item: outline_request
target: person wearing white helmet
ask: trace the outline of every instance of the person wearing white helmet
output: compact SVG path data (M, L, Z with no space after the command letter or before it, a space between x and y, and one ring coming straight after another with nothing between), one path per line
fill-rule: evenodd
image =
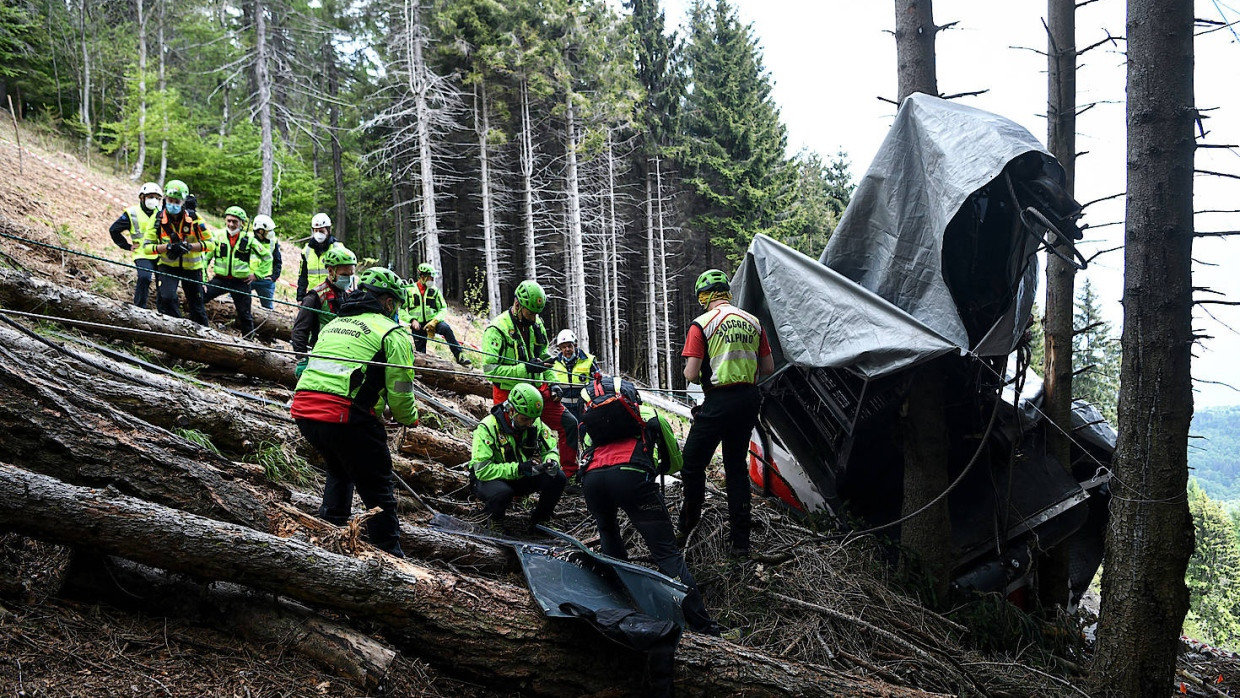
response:
M320 257L330 248L344 245L332 235L332 221L326 213L321 212L314 215L311 222L312 232L310 240L303 248L297 286L297 298L299 302L309 290L327 280L327 270Z
M579 347L577 337L571 329L564 329L558 335L555 341L556 351L551 369L553 380L561 389L563 406L580 421L582 404L581 389L590 379L593 374L602 370L596 358Z
M256 278L250 284L251 291L259 297L262 307L269 310L274 308L273 302L275 287L282 271L282 259L278 241L274 234L275 224L270 216L263 214L255 215L252 225L252 246L253 254L252 269Z
M147 307L158 256L144 247L143 240L155 227L158 212L162 204L163 194L161 187L156 182L148 182L142 185L138 194L138 205L127 207L109 229L110 236L115 244L122 249L132 252L133 265L137 267L137 281L134 292L133 305L140 307Z

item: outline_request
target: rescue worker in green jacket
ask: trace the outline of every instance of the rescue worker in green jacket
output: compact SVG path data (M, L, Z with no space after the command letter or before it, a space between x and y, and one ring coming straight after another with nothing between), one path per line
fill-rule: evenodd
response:
M250 266L255 250L254 240L248 229L248 216L240 206L231 206L225 210L225 226L224 235L218 238L216 247L212 255L214 274L206 291L204 301L208 302L226 293L230 295L235 307L237 318L237 326L243 335L250 335L254 330L252 311L252 298L249 284L257 277Z
M255 278L250 284L251 291L259 297L262 307L269 310L274 308L275 285L282 271L282 261L279 243L274 233L275 224L270 216L259 214L254 219L252 226L252 254L251 265Z
M134 293L133 304L146 309L149 301L151 287L157 262L158 255L147 250L144 245L144 239L152 233L161 207L163 194L159 184L147 181L140 189L138 196L139 205L127 207L109 229L110 237L117 246L132 253L133 264L137 269L137 282Z
M628 557L617 514L622 509L632 525L642 537L656 565L662 573L685 584L690 589L681 604L685 619L690 628L698 632L718 636L722 632L707 610L694 579L676 542L673 527L657 483L658 476L679 473L682 464L680 448L670 424L654 408L639 402L637 406L642 423L639 437L625 436L603 444L593 444L587 430L582 461L582 486L587 508L595 521L602 553L624 561ZM599 382L616 381L612 376L599 376Z
M294 351L302 353L308 352L315 345L320 333L320 329L339 313L340 305L346 293L352 288L357 262L355 254L342 245L328 249L322 258L328 272L327 278L304 295L292 329L291 343ZM295 374L300 377L308 360L302 357L297 363Z
M564 329L556 336L556 351L551 369L552 379L562 392L562 404L580 423L582 403L581 389L590 379L593 374L602 370L594 355L588 353L578 347L576 335L571 329Z
M578 420L565 410L560 401L562 393L559 389L552 390L550 383L553 379L550 370L552 359L546 355L548 344L547 330L539 315L546 303L546 293L536 281L524 280L516 287L511 308L496 316L485 329L483 335L484 362L483 371L493 387L493 404L504 402L513 386L523 383L534 386L543 397L542 422L558 433L560 461L566 474L571 478L577 471Z
M417 272L418 278L417 282L406 287L408 298L404 314L408 316L416 351L425 353L428 339L439 333L444 339L458 364L468 367L473 363L462 354L462 348L455 336L453 328L445 321L447 306L441 291L434 285L433 280L438 274L430 263L423 263L418 266Z
M382 417L385 404L397 422L409 426L418 424L418 411L415 403L413 359L410 335L392 316L405 301L403 283L396 274L385 268L371 268L362 273L358 290L350 294L341 305L339 317L326 324L297 386L290 411L305 439L321 453L328 473L319 517L339 526L348 523L355 488L367 509L382 509L366 523L371 544L398 557L404 556L399 543L399 527L391 459Z
M156 270L159 276L157 284L159 312L174 317L181 318L177 290L179 283L185 294L191 321L204 326L208 324L203 298L202 273L208 257L216 246L209 228L184 206L190 195L188 186L181 180L171 180L165 187L163 209L158 213L156 222L143 241L144 252L158 255Z
M329 249L344 245L332 235L332 222L328 214L320 212L314 215L311 222L311 240L303 246L296 291L299 302L309 290L326 280L327 274L326 266L322 262L322 257Z
M706 468L715 450L721 444L729 509L730 555L740 558L748 557L750 549L750 489L746 457L749 442L758 419L760 396L756 383L758 376L773 373L774 364L765 331L756 317L732 305L728 276L720 270L710 269L700 275L695 285L699 303L707 310L691 323L682 356L687 358L684 376L688 382L702 384L705 400L696 415L685 443L683 472L684 494L680 515L678 541L683 544L700 519L705 495Z
M483 503L491 530L500 530L508 508L515 497L538 493L539 499L529 521L529 529L549 521L567 483L566 475L560 470L554 433L538 419L543 410L543 398L539 391L527 383L519 383L509 392L505 400L492 408L491 413L481 421L474 431L470 467L474 493Z

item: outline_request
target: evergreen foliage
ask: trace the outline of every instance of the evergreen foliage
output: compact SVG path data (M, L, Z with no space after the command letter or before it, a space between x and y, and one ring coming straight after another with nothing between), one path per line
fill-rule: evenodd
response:
M1190 592L1190 608L1184 622L1184 634L1208 643L1234 650L1240 648L1240 541L1230 516L1222 505L1209 497L1196 480L1191 479L1188 488L1189 504L1194 523L1196 544L1186 572L1186 582Z
M1194 477L1203 489L1215 500L1234 504L1240 497L1240 407L1214 407L1195 410L1192 424L1189 449L1189 464Z
M1086 400L1096 406L1113 426L1118 424L1117 417L1121 352L1119 338L1114 335L1111 323L1103 318L1100 301L1089 279L1085 278L1077 294L1074 317L1073 356L1074 377L1072 383L1074 398Z
M255 214L265 194L262 120L271 121L271 212L282 240L301 239L314 212L345 213L349 248L386 266L412 268L426 252L421 155L417 148L391 148L414 132L419 118L436 118L430 155L443 290L451 298L462 299L483 259L482 196L489 196L500 290L508 293L531 265L550 282L549 325L565 325L570 271L568 147L577 161L585 288L585 316L591 326L618 307L620 331L658 324L658 331L620 344L616 370L646 374L647 343L678 344L697 307L680 303L701 265L730 267L756 233L766 233L817 257L853 190L846 155L787 154L786 137L755 36L727 1L698 2L684 40L669 30L658 0L624 0L625 18L607 0L183 0L142 0L147 56L144 91L139 86L137 2L59 3L7 0L0 7L0 91L13 97L18 113L78 140L86 156L124 175L134 172L141 139L146 143L142 180L186 180L206 215L236 204ZM647 318L647 243L656 235L648 224L646 195L658 163L659 253L667 267L669 317ZM429 85L410 83L403 63L410 45L395 40L408 28L422 36ZM481 188L480 123L471 111L485 102L489 193ZM432 94L429 117L401 107L401 100L425 86ZM260 99L260 62L270 76L269 101ZM258 61L258 18L265 29L265 61ZM578 334L606 337L596 328L578 328ZM601 267L615 255L614 279ZM416 3L421 25L408 27ZM570 100L574 132L568 138Z

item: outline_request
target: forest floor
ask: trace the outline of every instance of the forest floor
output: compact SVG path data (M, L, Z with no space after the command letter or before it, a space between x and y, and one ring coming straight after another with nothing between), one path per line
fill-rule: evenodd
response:
M946 618L922 609L908 592L895 590L884 560L891 550L881 540L830 542L761 500L755 502L755 559L741 565L729 559L720 535L727 513L712 497L700 532L690 539L687 553L706 600L738 643L812 664L826 665L950 695L952 685L982 686L982 695L1082 695L1090 648L1080 632L1089 621L1078 616L1047 625L1023 616L997 597L963 602ZM316 663L271 644L247 640L185 617L171 618L62 594L59 585L70 554L63 548L7 534L0 539L0 696L347 696L363 694ZM0 135L0 214L30 227L37 240L128 263L129 255L112 244L106 229L134 197L137 185L126 178L104 173L57 149L55 140L24 131L22 165L12 135ZM123 300L131 296L132 270L3 239L0 257L62 283ZM400 654L382 689L389 696L507 696L451 677L414 657ZM1188 650L1181 655L1176 683L1167 693L1205 696L1240 695L1240 660ZM566 500L556 523L586 541L594 535L580 497ZM451 310L453 325L464 343L478 345L483 322L458 309ZM842 615L834 619L801 605L780 607L779 597L790 604L807 598ZM284 242L286 279L296 272L297 248ZM875 626L891 635L884 641L872 634ZM291 315L295 309L277 304L278 313ZM674 487L667 493L673 502L680 496ZM449 357L444 346L431 351ZM971 629L957 634L961 622Z

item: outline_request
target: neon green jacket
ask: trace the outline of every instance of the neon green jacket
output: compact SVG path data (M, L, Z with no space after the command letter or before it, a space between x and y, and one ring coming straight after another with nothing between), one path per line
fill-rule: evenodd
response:
M250 233L245 231L239 231L235 244L231 243L226 229L217 238L216 247L212 254L214 274L218 276L241 279L248 279L251 273L251 262L253 254L254 239Z
M140 205L136 205L124 209L130 222L130 238L132 242L132 260L147 259L157 259L158 255L147 248L144 243L147 238L153 236L159 210L154 211L151 215L147 215Z
M442 294L437 288L432 285L427 286L424 291L419 289L419 284L415 283L405 286L407 301L404 308L407 314L406 319L416 321L423 325L428 323L441 321L446 314L447 306Z
M251 255L250 260L252 273L261 281L269 280L273 270L273 247L278 244L273 234L266 243L251 233L250 244Z
M313 391L350 398L359 408L381 414L385 405L389 406L395 419L402 424L411 425L418 422L418 411L415 403L412 341L408 331L383 314L377 300L369 292L360 292L351 296L341 307L341 315L324 326L296 387L296 391ZM363 364L356 361L369 361L396 364L388 367ZM340 361L336 359L351 359L355 361Z
M515 430L502 413L503 405L496 405L488 416L481 421L474 431L470 467L478 480L515 480L521 477L518 473L519 464L527 460L559 464L559 459L556 434L540 420L536 420L531 427L523 430Z
M549 377L547 370L537 370L524 362L539 361L546 353L548 343L546 327L540 317L524 332L520 332L515 325L510 309L494 318L483 332L483 349L487 354L483 368L485 376L502 390L511 390L522 379L544 380Z
M653 407L643 404L639 408L640 415L647 423L648 427L652 426L651 421L656 421L659 428L656 442L652 450L652 458L658 472L668 474L675 474L683 468L683 455L676 436L670 424L662 414Z

